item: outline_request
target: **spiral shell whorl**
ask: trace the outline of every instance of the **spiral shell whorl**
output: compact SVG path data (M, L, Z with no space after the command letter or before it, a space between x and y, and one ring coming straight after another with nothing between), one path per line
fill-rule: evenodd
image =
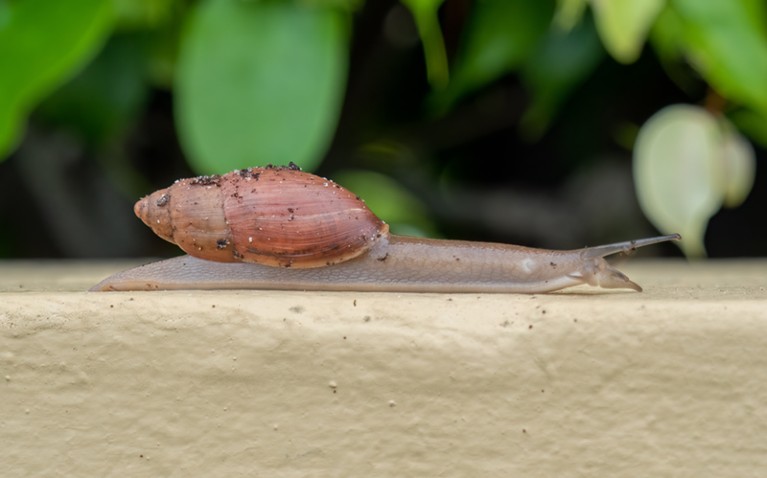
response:
M380 236L388 233L388 226L374 215L357 196L329 180L301 171L295 166L243 169L220 176L205 176L181 180L140 200L134 208L136 215L162 238L179 245L184 251L199 258L223 262L245 261L274 266L305 268L319 267L349 260L366 252Z

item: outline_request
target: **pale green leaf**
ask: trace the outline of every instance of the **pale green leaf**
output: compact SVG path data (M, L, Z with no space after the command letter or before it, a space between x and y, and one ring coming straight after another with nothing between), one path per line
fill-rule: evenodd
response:
M309 7L291 2L239 2L224 0L210 0L200 4L190 24L181 49L176 82L177 99L176 112L181 140L194 169L201 173L221 172L243 167L268 163L285 164L292 161L307 169L312 169L321 161L334 132L340 110L347 69L348 14L329 8Z
M40 100L72 76L98 51L111 29L113 18L111 0L75 0L52 2L45 0L26 0L0 4L0 159L4 158L14 147L20 136L26 116Z
M648 218L664 234L679 232L684 239L680 244L687 256L696 257L706 255L703 240L708 221L721 207L724 195L721 181L725 173L725 166L722 160L722 137L717 120L702 108L684 105L674 105L663 109L648 120L641 128L634 150L634 179L640 205Z
M590 0L594 12L597 29L608 52L618 61L624 63L631 63L636 60L641 52L651 26L664 6L666 0Z
M756 172L756 160L753 148L749 142L726 120L722 120L722 158L725 166L724 185L724 206L729 208L739 206L749 194L753 186Z

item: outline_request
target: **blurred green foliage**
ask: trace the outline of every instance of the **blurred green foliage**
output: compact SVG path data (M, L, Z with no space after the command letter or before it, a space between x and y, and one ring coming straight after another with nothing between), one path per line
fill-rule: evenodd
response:
M445 0L401 0L411 12L423 45L424 54L429 82L436 88L444 88L449 81L448 61L438 17L439 10Z
M453 70L452 79L445 92L438 92L437 101L441 107L450 107L461 97L494 81L503 75L521 68L536 52L538 46L549 28L554 10L554 3L547 1L532 2L525 0L490 0L474 3L472 14L468 20Z
M86 64L100 48L109 34L113 23L112 3L108 0L78 0L73 2L37 0L13 1L0 1L0 85L0 158L6 157L18 143L27 116L36 104Z
M26 119L34 109L48 120L78 131L90 145L104 145L116 138L142 113L149 88L169 89L173 93L176 127L190 166L198 173L217 173L258 164L295 162L307 170L320 167L332 142L344 102L350 48L355 37L354 21L365 0L57 0L0 0L0 160L13 152L23 135ZM460 106L465 99L507 75L516 73L532 98L519 125L522 136L534 141L544 134L574 90L589 78L607 55L624 64L634 63L649 43L672 80L685 90L703 78L713 98L700 112L712 121L726 121L725 130L741 135L734 128L763 145L767 142L767 7L762 0L465 0L466 19L451 47L443 32L443 11L450 0L400 0L410 13L422 43L426 78L432 91L423 107L424 115L437 118ZM659 194L647 185L662 177L697 177L691 171L729 162L730 155L743 156L713 140L710 148L686 163L655 162L636 183L641 198L654 195L656 200L641 200L648 217L666 217ZM417 199L376 174L348 173L358 192L378 190L409 211L403 219L396 208L382 206L382 215L425 231L432 227ZM746 155L743 178L724 187L739 191L717 194L708 210L715 211L731 196L746 197L753 181L753 155ZM672 137L653 145L653 153L662 156L681 147ZM655 222L661 229L672 229L688 220L683 217ZM705 227L697 227L693 241L701 242Z

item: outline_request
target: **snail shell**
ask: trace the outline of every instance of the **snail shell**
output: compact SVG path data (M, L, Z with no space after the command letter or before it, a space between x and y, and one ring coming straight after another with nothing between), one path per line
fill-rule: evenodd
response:
M187 253L198 258L221 262L250 262L273 266L304 268L320 267L350 260L367 252L381 236L388 234L388 226L373 214L359 197L331 181L302 171L293 164L287 167L252 168L234 171L225 175L203 176L181 180L138 201L134 207L135 214L159 236L177 245Z

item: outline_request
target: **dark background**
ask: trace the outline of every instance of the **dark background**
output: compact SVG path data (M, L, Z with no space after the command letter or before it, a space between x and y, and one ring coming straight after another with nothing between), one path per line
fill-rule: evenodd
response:
M423 108L430 95L420 43L405 10L395 2L370 0L356 16L345 102L336 135L318 174L333 178L334 172L350 168L378 171L395 179L424 203L436 231L442 237L507 242L550 248L573 248L658 234L637 206L631 175L631 151L624 138L666 104L705 102L706 88L683 92L671 81L649 47L633 65L619 65L606 54L595 72L573 92L548 130L540 138L530 139L520 131L520 120L531 98L517 76L510 74L464 99L452 110L436 118ZM167 88L153 87L143 92L142 107L108 142L95 145L60 122L42 106L31 117L21 147L0 165L0 258L90 258L175 255L178 250L152 235L132 214L132 205L138 197L170 184L175 179L194 175L187 165L175 134L172 93ZM765 150L757 145L757 176L752 194L740 208L720 211L709 223L705 243L710 257L750 257L767 255L767 179L764 166ZM465 17L466 2L448 2L442 20L449 55L454 53ZM677 247L666 243L641 252L650 255L681 256ZM101 56L135 38L115 36ZM387 22L396 21L399 29L397 42L387 34ZM385 151L365 147L371 144L387 145Z

